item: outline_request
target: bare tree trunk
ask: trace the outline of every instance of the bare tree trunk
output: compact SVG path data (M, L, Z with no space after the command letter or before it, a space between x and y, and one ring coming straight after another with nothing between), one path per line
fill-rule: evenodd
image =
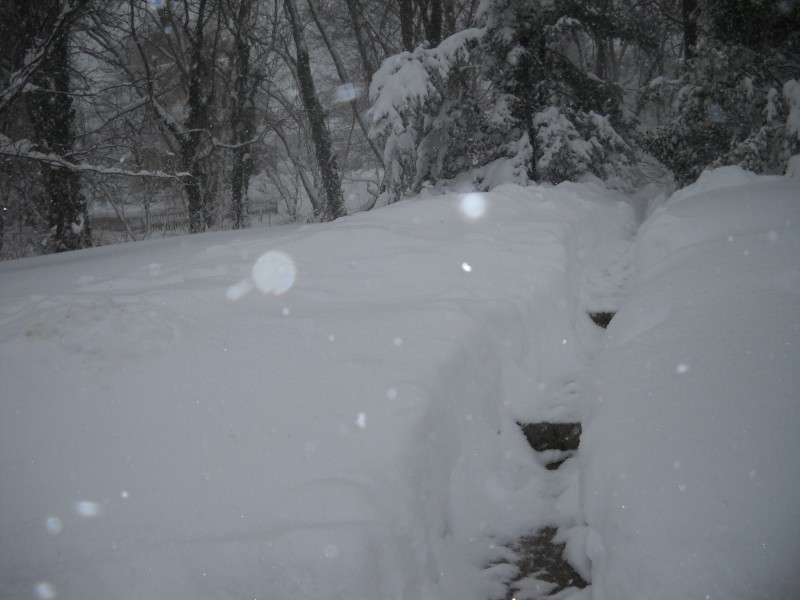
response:
M456 32L456 15L455 11L454 0L443 0L443 7L444 37L448 37Z
M346 214L336 158L333 152L330 134L325 120L326 116L317 95L310 67L309 53L302 30L299 15L294 0L284 0L284 6L291 26L296 48L297 74L301 98L308 117L317 163L321 173L325 203L321 210L316 210L315 218L322 220L333 220Z
M442 39L442 27L443 11L442 0L429 0L430 13L427 22L426 34L427 40L432 47L438 46Z
M411 52L414 48L413 31L413 0L399 0L400 6L400 13L401 37L404 50Z
M368 90L371 83L372 77L377 70L376 62L374 59L374 53L370 45L363 20L362 10L358 0L346 0L346 2L358 48L361 60L365 84Z
M203 193L208 183L208 177L201 165L200 159L204 138L208 133L210 121L209 113L210 97L214 93L206 94L202 84L208 75L208 64L204 55L205 31L207 12L207 0L199 0L197 12L197 21L193 29L186 26L185 31L190 44L189 61L189 76L187 100L188 115L185 124L185 131L179 140L182 156L184 170L190 173L191 177L185 179L185 188L188 196L189 228L191 233L204 231L208 225L203 203Z
M234 96L231 117L232 140L233 144L231 178L231 190L234 222L233 229L245 228L249 223L247 190L253 169L253 163L250 146L247 142L253 133L254 123L254 109L252 99L256 86L250 71L250 45L246 35L251 17L253 0L238 0L238 6L234 16L235 21L233 25L235 78L234 83Z
M682 15L683 31L684 37L683 41L684 59L689 60L695 56L695 49L697 42L697 22L699 9L697 0L682 0L681 6L682 10Z
M67 158L73 149L75 138L73 129L74 111L71 98L69 48L70 26L63 27L52 41L46 61L31 79L38 88L28 96L28 108L35 130L37 142L41 151ZM48 213L52 249L57 252L92 246L86 199L82 196L80 175L77 170L42 163L40 167L44 178L44 184L49 196ZM62 4L62 10L66 10L73 3L66 2Z

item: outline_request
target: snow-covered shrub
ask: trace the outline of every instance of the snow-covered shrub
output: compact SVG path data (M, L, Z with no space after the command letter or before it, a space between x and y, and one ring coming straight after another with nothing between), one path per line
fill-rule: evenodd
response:
M483 33L482 29L470 29L458 33L445 40L436 48L419 47L413 52L404 52L387 59L374 76L370 87L371 121L370 136L384 142L384 160L387 170L387 191L392 202L406 191L418 191L425 180L458 170L462 163L471 161L470 155L481 145L481 113L477 106L474 86L481 85L470 73L470 57Z
M537 146L540 150L540 154L537 158L539 176L544 180L556 184L563 181L576 180L581 174L589 172L601 178L607 177L606 167L613 155L618 160L623 160L630 147L612 127L607 118L591 111L587 113L570 108L550 107L536 114L534 121L537 133Z

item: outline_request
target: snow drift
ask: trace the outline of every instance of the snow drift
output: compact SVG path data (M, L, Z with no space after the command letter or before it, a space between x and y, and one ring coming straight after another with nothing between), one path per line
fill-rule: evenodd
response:
M800 449L800 270L800 184L781 177L759 177L732 166L704 174L695 184L673 195L639 230L636 248L636 277L631 293L609 327L606 348L584 380L584 433L580 449L582 500L588 525L587 548L592 564L594 600L658 598L765 599L797 597L800 586L800 468L796 465Z

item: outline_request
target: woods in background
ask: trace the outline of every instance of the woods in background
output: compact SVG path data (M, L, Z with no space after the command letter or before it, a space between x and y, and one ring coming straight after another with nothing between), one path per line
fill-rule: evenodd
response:
M66 250L149 236L163 210L185 210L187 232L249 226L251 207L277 202L280 220L326 220L394 201L441 181L469 173L480 190L490 169L500 169L508 181L557 183L590 175L619 183L636 179L638 164L653 157L670 169L679 185L692 181L704 168L735 163L760 173L782 173L788 158L800 150L800 5L789 0L168 0L8 0L0 6L0 252L4 258ZM103 216L121 225L117 233L100 232Z

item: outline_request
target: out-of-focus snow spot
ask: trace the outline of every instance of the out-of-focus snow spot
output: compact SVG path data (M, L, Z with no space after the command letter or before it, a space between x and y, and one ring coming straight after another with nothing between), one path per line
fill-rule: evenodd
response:
M684 484L679 484L677 487L680 492L685 492L687 488L688 487Z
M682 468L682 464L681 461L676 459L673 463L673 467L675 470L679 470Z
M238 300L252 290L254 284L248 279L243 279L243 280L227 289L226 294L226 298L231 301L236 301Z
M688 366L690 365L683 363L679 363L676 368L676 372L679 374L684 374L688 372L690 367Z
M123 490L120 495L120 497L124 499L128 499L130 497L128 491Z
M327 545L324 549L324 555L326 558L333 559L337 558L339 555L339 550L336 546L331 544L332 545Z
M360 94L358 88L352 83L347 83L340 85L335 89L334 100L337 103L341 103L350 102L358 98Z
M459 204L459 209L463 216L469 221L476 221L485 215L486 211L486 201L482 195L475 193L469 193L462 198Z
M712 104L709 108L708 115L709 120L713 122L724 122L727 118L726 112L720 105L716 104Z
M46 582L37 582L34 587L34 594L35 598L42 600L51 600L56 597L56 592L55 588L52 583Z
M166 26L165 26L163 30L165 34L170 34L174 31L173 30L172 26L168 25Z
M331 334L328 336L328 340L331 342L334 342L335 340L335 335Z
M63 528L63 523L59 517L55 516L50 516L46 518L45 525L46 529L50 534L55 535L59 534Z
M363 412L359 412L357 416L356 423L357 426L362 430L366 428L366 424L367 418L365 413Z
M280 295L288 291L295 282L296 274L296 268L291 258L286 253L278 251L269 251L260 257L256 262L253 268L252 275L254 284L262 293Z
M102 504L86 500L75 502L74 508L76 513L80 516L86 518L92 518L102 516L106 510Z
M773 230L770 230L768 234L768 239L771 241L777 241L779 236L777 232Z
M288 307L284 307L281 312L283 316L289 316L290 312L290 310Z
M472 271L472 267L467 262L463 262L465 263L462 263L462 268L465 272L469 272L468 273Z
M391 400L393 400L397 399L398 395L396 388L392 387L387 390L387 398Z
M403 343L403 339L399 337L395 337L393 341L394 345L398 347L402 346L404 342Z

